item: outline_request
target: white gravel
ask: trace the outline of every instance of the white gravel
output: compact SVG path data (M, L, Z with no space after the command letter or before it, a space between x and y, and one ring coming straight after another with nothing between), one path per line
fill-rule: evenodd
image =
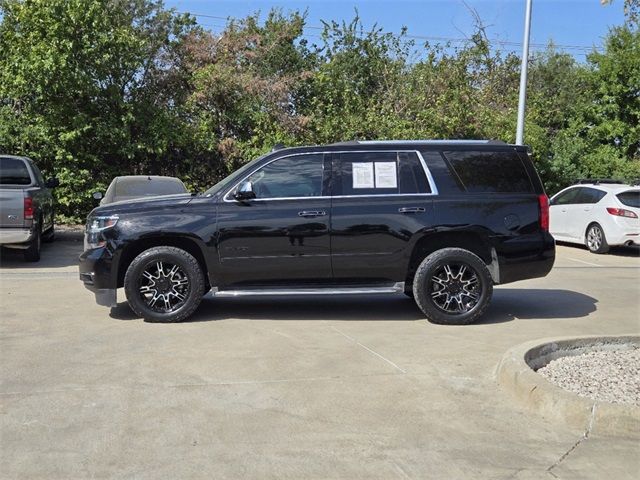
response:
M600 351L596 350L574 356L565 356L552 361L536 371L556 385L584 397L606 402L636 405L640 405L640 349L634 348L627 350L613 350Z

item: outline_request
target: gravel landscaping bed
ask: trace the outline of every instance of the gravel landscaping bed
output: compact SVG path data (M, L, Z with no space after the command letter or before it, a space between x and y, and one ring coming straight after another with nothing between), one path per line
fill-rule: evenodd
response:
M636 405L640 405L640 349L635 348L624 350L596 350L574 356L566 356L553 360L545 366L536 371L556 385L581 396L605 402Z

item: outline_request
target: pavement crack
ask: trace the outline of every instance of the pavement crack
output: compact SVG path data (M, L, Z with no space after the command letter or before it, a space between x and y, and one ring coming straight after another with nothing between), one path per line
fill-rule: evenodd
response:
M395 368L396 369L404 374L408 373L396 364L382 355L376 352L365 345L359 342L352 337L344 333L335 327L331 326L332 329L338 333L351 341L362 348L366 350L370 353L376 356Z
M589 438L589 436L593 427L594 420L597 403L594 403L591 408L591 412L588 424L582 436L553 464L546 471L551 474L554 478L558 478L553 472L552 470L561 464L573 451L577 449L579 445Z

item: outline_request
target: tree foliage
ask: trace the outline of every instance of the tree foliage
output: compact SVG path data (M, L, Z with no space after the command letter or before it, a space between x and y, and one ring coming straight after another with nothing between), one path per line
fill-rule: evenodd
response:
M61 218L78 222L92 207L91 191L103 189L114 175L149 173L180 176L193 190L202 190L245 162L281 143L288 145L323 143L355 139L428 138L491 138L514 142L519 78L519 57L492 49L481 24L465 46L417 44L400 34L384 33L379 27L365 29L357 16L346 23L326 22L319 40L312 44L303 34L305 15L271 10L261 22L259 15L231 21L220 35L199 28L192 17L165 9L160 0L0 0L0 151L33 157L48 175L58 175L63 185L56 193ZM581 176L640 177L640 36L636 20L637 0L627 0L627 23L609 30L603 52L592 52L583 63L550 47L530 59L526 140L550 194Z

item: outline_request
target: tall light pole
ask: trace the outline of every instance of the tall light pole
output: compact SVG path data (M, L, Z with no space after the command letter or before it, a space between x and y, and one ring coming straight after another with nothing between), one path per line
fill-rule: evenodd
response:
M523 46L521 68L519 93L518 116L517 120L516 143L518 145L523 145L524 137L524 124L526 105L526 90L528 67L529 46L532 0L526 0L526 6L524 32Z

